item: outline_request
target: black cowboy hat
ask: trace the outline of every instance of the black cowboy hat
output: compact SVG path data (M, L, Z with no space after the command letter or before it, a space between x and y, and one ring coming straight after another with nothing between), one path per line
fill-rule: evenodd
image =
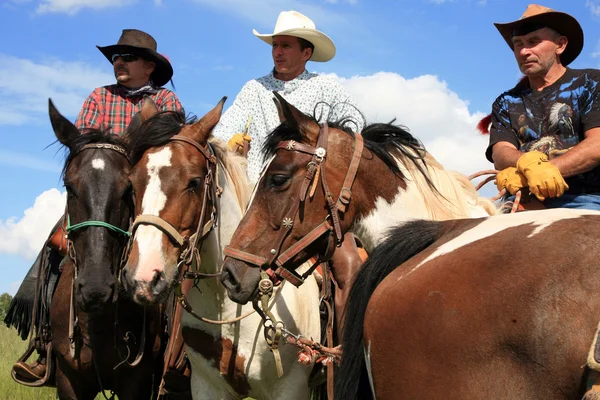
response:
M172 77L173 73L173 69L167 58L156 52L157 46L156 40L150 35L142 31L134 29L124 29L116 45L104 46L96 46L112 64L112 55L129 53L138 55L144 59L155 63L155 68L151 76L152 81L158 86L164 86Z
M560 56L561 63L565 66L575 60L582 50L584 42L584 36L582 28L576 19L570 15L565 13L556 11L546 7L534 4L530 4L519 20L507 23L496 23L494 24L501 34L511 49L514 49L512 39L516 30L526 26L539 27L539 28L546 27L553 29L569 39L566 49Z

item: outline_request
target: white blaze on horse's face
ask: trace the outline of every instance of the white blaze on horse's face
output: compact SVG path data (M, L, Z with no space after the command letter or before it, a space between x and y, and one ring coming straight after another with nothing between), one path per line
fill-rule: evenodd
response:
M97 158L93 160L92 161L92 167L95 169L100 170L104 170L105 166L105 162L103 159Z
M142 225L137 228L135 238L139 251L138 266L134 279L140 281L150 282L154 279L156 272L164 272L165 262L162 243L163 232L153 226L146 225ZM172 151L168 147L149 155L146 167L149 179L142 201L142 214L159 216L165 205L167 198L161 187L160 170L171 166Z

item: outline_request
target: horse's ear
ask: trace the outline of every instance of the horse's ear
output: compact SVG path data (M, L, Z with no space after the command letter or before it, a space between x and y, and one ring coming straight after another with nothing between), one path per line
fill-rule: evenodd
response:
M157 113L158 113L158 108L152 98L146 95L147 96L144 96L142 108L140 112L141 116L140 117L140 124L144 122Z
M142 123L142 113L141 111L136 113L130 122L126 129L124 136L127 137L131 136L133 132L134 132L141 127Z
M296 119L294 116L292 109L297 110L292 106L280 95L275 91L273 91L274 96L273 100L276 106L280 121L280 123L286 122L294 124L296 123Z
M319 126L313 119L300 111L288 102L278 93L274 91L274 100L279 116L281 123L285 122L297 126L300 131L303 135L307 136L310 141L316 143L319 131Z
M52 126L56 136L60 143L68 147L74 138L78 137L80 134L79 130L66 118L60 114L54 105L51 99L49 99L49 115Z
M203 144L207 142L213 129L219 121L222 113L224 104L227 98L225 95L219 102L216 106L197 122L193 124L190 130L192 138L199 143Z

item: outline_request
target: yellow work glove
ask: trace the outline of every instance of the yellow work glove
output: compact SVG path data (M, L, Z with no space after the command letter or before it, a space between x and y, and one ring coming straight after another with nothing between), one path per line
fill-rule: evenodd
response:
M557 167L550 162L546 154L538 151L532 151L524 154L518 159L516 167L526 177L530 192L533 193L542 202L545 198L560 197L569 188Z
M505 189L513 195L514 195L521 189L528 186L526 177L518 170L514 167L509 167L499 172L496 177L496 184L499 191Z
M242 155L243 155L244 140L245 141L249 142L252 140L250 136L246 134L240 133L236 133L238 134L234 134L228 142L228 146L230 150L238 153Z

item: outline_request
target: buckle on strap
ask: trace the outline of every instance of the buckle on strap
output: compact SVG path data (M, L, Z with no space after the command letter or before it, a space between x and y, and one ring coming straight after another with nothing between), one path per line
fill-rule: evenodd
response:
M347 206L350 202L352 194L351 189L345 187L341 189L339 197L339 201L343 204Z

